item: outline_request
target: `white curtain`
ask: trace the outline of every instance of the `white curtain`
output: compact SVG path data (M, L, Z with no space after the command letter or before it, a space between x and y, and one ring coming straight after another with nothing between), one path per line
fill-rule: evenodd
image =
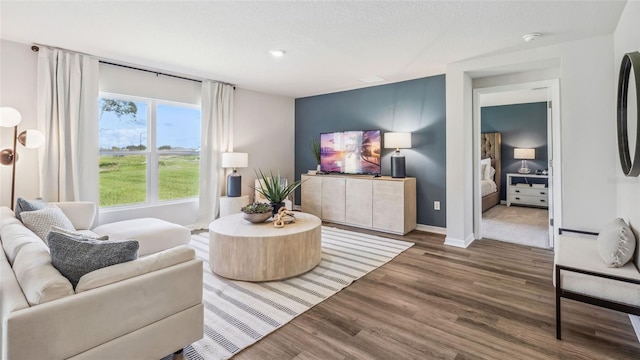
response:
M202 103L201 107L202 121L202 130L200 156L200 189L198 218L194 228L207 228L210 222L218 216L219 210L219 201L225 180L224 171L221 166L221 152L229 152L233 150L232 136L233 132L233 86L216 82L202 81Z
M41 47L38 56L38 128L45 134L46 142L39 152L40 172L40 196L49 201L76 201L80 200L98 202L99 198L98 139L98 60L89 56Z

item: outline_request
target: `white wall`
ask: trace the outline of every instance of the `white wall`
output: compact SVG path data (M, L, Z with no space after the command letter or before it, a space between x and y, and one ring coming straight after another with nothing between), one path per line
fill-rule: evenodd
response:
M294 99L290 97L271 95L238 88L235 93L234 126L234 151L248 153L249 161L249 168L237 169L242 177L242 194L253 196L254 192L252 188L255 180L254 170L279 172L290 181L294 181Z
M252 169L280 171L283 176L293 179L294 169L294 98L271 95L238 88L235 93L234 118L234 150L249 153L249 168L239 170L243 178L243 194L253 195L252 187L255 176ZM0 106L9 106L17 109L23 114L23 121L19 127L19 131L29 128L35 128L37 100L37 54L31 51L29 45L0 40ZM136 95L194 104L200 104L200 83L159 76L153 74L106 65L100 65L101 91ZM99 216L100 223L104 223L140 217L155 217L186 225L195 222L197 211L197 201L191 200L181 202L153 205L134 206L121 209L102 209ZM17 164L16 195L31 198L37 197L39 192L37 152L25 149L18 145L20 159ZM0 205L9 205L10 167L0 166ZM11 147L12 129L0 128L0 148Z
M613 36L604 36L523 51L486 57L450 64L447 69L447 242L453 244L466 244L472 232L472 218L470 209L472 205L471 184L466 180L472 176L471 156L472 152L472 142L468 133L472 126L471 105L471 82L468 78L473 72L518 64L545 61L560 61L561 113L561 146L563 157L561 167L563 181L561 191L563 206L561 226L591 230L598 230L616 214L616 186L611 180L615 165L611 160L618 149L615 140L615 116L613 112L615 95L611 85L615 78L610 70L613 66Z
M617 76L621 60L625 53L636 51L640 51L640 28L637 21L640 17L640 2L627 2L616 30L614 34L614 66L612 72L614 76ZM640 177L625 177L621 170L619 158L616 151L611 161L616 165L615 180L617 187L617 195L618 202L617 211L617 215L628 221L637 235L640 230ZM610 91L617 91L617 77L616 80L609 85ZM630 117L629 122L636 121ZM635 101L629 99L630 103Z
M0 107L15 107L22 115L22 121L18 126L18 133L24 130L36 128L37 102L36 94L37 72L37 53L32 52L29 45L12 42L0 39ZM15 197L36 198L39 192L39 180L37 150L33 149L27 149L18 143L17 148L19 160L16 164L16 182ZM0 166L0 205L9 206L10 202L11 172L11 166ZM0 149L13 148L13 128L0 128Z

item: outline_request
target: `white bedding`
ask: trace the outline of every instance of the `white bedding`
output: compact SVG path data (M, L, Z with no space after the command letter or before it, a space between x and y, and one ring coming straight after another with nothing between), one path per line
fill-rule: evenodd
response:
M492 180L488 179L483 179L481 182L481 192L483 197L489 194L493 193L497 191L497 187L496 183Z

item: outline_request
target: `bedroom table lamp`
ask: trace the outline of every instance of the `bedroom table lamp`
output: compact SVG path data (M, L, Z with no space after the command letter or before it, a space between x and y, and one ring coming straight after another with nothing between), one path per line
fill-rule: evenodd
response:
M45 138L43 134L36 130L25 130L18 134L17 128L22 119L21 115L16 109L8 107L0 107L0 126L9 128L13 127L13 145L11 149L7 148L0 151L0 164L5 165L12 165L11 193L10 208L14 209L15 176L16 174L16 163L18 159L17 152L17 144L18 142L27 148L37 148L44 144Z
M241 175L237 173L237 168L243 168L248 167L248 154L246 153L224 152L226 153L222 153L222 168L232 168L233 172L227 176L227 182L227 192L226 190L227 197L241 197Z
M521 160L521 168L517 172L521 174L526 174L530 173L530 169L527 166L526 160L531 160L535 159L535 149L531 148L514 148L514 159Z
M391 176L394 178L406 178L406 173L405 156L399 152L399 148L411 148L411 133L405 132L389 132L384 134L384 148L395 148L396 150L391 158Z

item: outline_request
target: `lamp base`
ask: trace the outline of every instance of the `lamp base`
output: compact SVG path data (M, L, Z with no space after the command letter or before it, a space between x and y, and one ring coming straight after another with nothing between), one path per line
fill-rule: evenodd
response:
M241 195L241 175L240 175L235 171L228 175L227 180L227 189L226 193L227 197L240 197Z
M398 152L396 152L391 158L391 174L392 178L404 178L406 177L406 173L405 158L403 155Z
M529 174L531 172L530 169L526 168L520 168L518 171L518 173L523 174Z

